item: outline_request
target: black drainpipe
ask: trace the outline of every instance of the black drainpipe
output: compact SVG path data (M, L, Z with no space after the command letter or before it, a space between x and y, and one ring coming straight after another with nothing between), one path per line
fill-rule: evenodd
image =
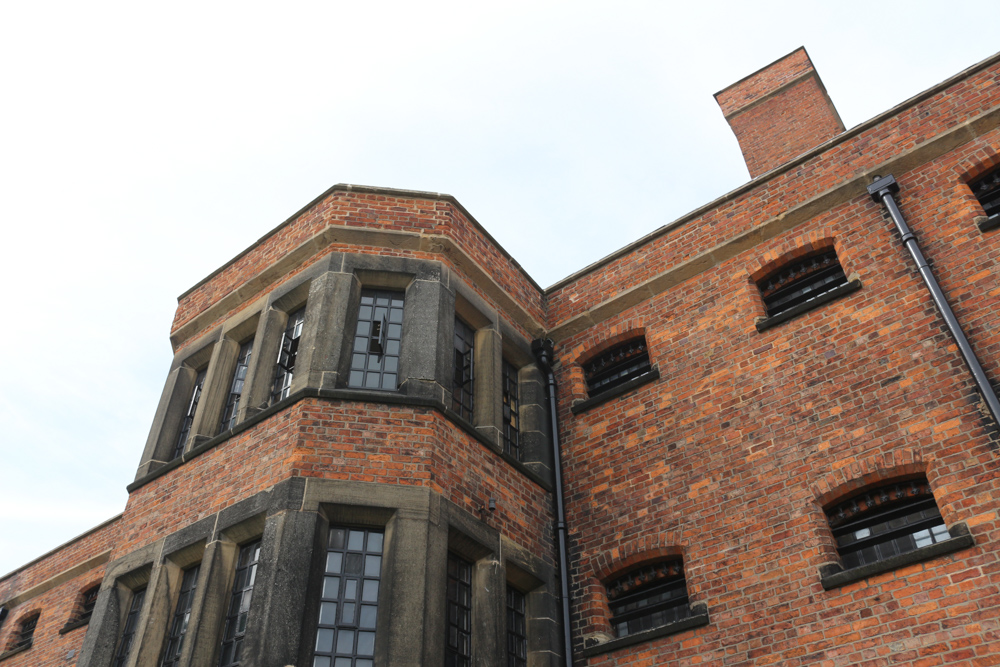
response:
M568 567L567 533L564 502L564 494L562 474L562 460L558 426L556 384L554 373L552 368L554 344L551 339L537 339L531 345L532 351L547 379L548 399L550 410L551 428L553 447L553 461L555 485L556 515L556 530L558 542L558 557L561 582L561 591L560 595L562 614L563 638L563 649L566 667L573 667Z
M1000 427L1000 403L984 371L946 299L932 271L920 250L914 235L906 223L893 197L901 189L892 175L882 177L876 176L874 181L867 189L873 200L883 205L889 213L903 242L913 259L939 311L944 318L949 331L957 344L964 360L969 369L995 423Z

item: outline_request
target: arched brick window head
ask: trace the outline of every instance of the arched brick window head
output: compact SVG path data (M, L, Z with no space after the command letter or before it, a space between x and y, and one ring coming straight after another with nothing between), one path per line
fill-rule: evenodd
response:
M21 621L16 632L12 636L10 644L7 650L12 651L24 650L30 648L33 643L33 637L40 615L36 613Z
M828 510L827 514L843 565L848 569L874 563L949 539L950 535L924 477L883 486L852 497Z
M644 336L629 340L602 353L583 365L588 394L592 397L615 388L650 371L651 367L648 350Z
M813 301L837 288L847 284L848 280L837 258L836 252L831 248L805 257L783 266L757 283L767 311L767 317L771 318L794 309L808 309Z

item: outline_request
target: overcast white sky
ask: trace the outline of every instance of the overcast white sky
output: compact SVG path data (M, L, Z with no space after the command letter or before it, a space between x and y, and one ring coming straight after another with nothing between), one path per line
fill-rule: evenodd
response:
M0 215L4 249L0 275L8 294L0 340L0 573L7 572L123 510L172 353L167 336L177 296L333 184L340 182L445 192L455 195L543 287L749 180L739 149L712 94L804 44L849 128L996 52L988 30L970 29L969 14L927 2L686 2L322 3L186 2L39 2L5 3L0 10Z

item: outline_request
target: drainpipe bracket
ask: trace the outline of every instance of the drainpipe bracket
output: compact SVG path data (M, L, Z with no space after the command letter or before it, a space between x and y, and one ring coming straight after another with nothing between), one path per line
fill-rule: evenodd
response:
M898 192L900 188L892 174L879 178L866 188L875 203L880 203L883 196L887 194L894 194Z

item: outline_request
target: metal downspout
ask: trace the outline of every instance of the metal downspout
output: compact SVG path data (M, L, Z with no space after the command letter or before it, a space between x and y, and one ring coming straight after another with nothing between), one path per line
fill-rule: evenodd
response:
M891 174L884 177L877 177L867 189L873 200L883 205L890 214L903 243L915 262L919 272L961 353L996 425L1000 428L1000 405L995 392L944 295L931 269L921 252L914 235L906 223L901 212L892 196L901 189Z
M532 342L532 351L547 379L553 449L553 462L555 486L556 514L556 529L558 544L558 556L561 584L560 596L562 615L564 660L567 667L573 667L573 662L569 589L567 535L564 501L561 448L558 425L555 376L552 367L554 344L551 339L538 339Z

